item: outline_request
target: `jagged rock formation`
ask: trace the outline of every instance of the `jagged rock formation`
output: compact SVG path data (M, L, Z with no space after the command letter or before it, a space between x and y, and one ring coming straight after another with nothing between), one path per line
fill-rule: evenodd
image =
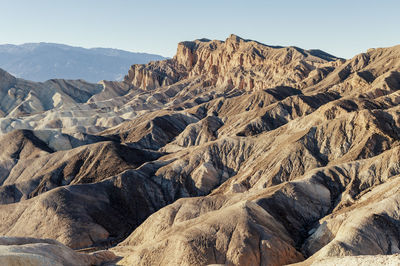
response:
M59 106L40 104L46 108L31 109L28 113L10 112L12 104L2 103L0 167L0 233L4 235L55 239L73 248L93 247L99 249L112 246L115 253L124 257L119 263L129 265L201 265L214 264L237 265L267 265L336 263L325 258L347 256L396 254L400 252L399 192L400 178L400 114L398 105L400 84L400 46L370 50L349 60L339 59L317 50L304 50L294 47L271 47L232 35L225 41L198 40L179 44L176 57L167 60L132 66L123 82L103 82L97 85L86 84L82 90L77 84L81 81L52 81L52 86L32 83L26 87L28 94L35 91L36 86L65 98ZM5 91L21 81L3 72L0 84ZM64 96L69 87L75 93Z
M182 79L197 79L201 76L201 82L206 86L214 86L226 88L236 88L250 90L256 90L274 87L278 85L286 86L301 87L302 82L312 72L324 67L328 61L338 59L324 52L308 51L295 47L271 47L252 41L242 39L232 34L225 42L202 39L191 42L185 42L179 43L176 56L172 59L160 62L154 62L146 66L134 65L130 70L125 80L137 87L148 89L154 89L159 87L173 84ZM332 70L327 67L326 71Z

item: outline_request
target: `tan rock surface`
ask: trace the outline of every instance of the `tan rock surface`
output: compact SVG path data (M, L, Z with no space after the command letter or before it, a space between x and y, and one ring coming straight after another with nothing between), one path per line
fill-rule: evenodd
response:
M395 255L386 255L368 256L358 256L336 257L324 259L320 261L316 262L310 265L321 266L335 266L346 265L353 266L351 265L358 266L380 265L391 266L400 265L400 258L398 254Z
M56 241L48 239L20 238L0 237L0 265L18 266L27 265L31 266L54 265L61 266L96 265L100 265L107 262L115 261L117 258L111 251L105 251L97 252L90 254L78 253Z

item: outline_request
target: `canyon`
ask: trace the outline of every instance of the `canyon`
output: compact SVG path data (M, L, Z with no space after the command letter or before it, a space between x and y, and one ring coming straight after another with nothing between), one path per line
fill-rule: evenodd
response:
M132 65L122 81L101 81L95 84L80 80L51 79L45 82L26 81L0 70L0 236L0 263L12 265L50 263L56 265L188 265L336 265L340 264L367 265L372 261L395 264L399 262L400 237L400 46L372 49L346 60L318 50L307 50L296 47L271 46L231 35L225 41L202 39L179 43L174 58Z

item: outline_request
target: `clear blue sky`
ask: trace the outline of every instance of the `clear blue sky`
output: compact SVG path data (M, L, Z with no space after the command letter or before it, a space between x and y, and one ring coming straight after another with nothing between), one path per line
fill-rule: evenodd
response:
M308 49L318 48L344 58L348 58L369 48L391 46L400 44L400 1L390 0L346 0L317 1L311 0L282 0L278 1L258 0L201 0L197 1L169 0L162 1L148 0L139 1L129 0L0 0L1 5L0 28L0 44L8 43L17 44L29 42L53 42L85 47L105 47L118 48L132 51L156 53L166 56L174 56L178 42L185 40L192 40L200 38L219 39L224 40L231 32L247 39L252 39L271 45L293 45Z

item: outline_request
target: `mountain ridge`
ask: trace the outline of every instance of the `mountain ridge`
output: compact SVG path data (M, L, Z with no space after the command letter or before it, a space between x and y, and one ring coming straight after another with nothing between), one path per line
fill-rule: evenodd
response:
M164 57L152 54L144 53L134 53L118 49L106 48L87 48L71 46L63 44L40 42L42 43L29 43L18 45L0 45L0 67L5 69L17 76L24 79L43 82L49 79L59 78L74 79L84 79L88 81L95 82L102 80L117 80L122 78L123 74L130 65L134 63L146 63L153 60L162 60Z

